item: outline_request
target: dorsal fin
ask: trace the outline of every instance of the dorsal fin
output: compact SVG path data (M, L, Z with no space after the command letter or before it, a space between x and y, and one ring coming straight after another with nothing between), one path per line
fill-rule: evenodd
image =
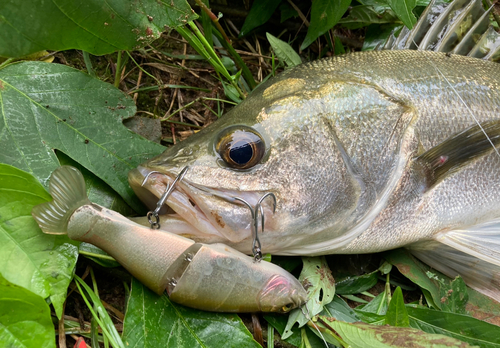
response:
M488 154L500 145L500 120L483 122L482 124L473 126L449 138L440 144L428 150L416 158L415 162L419 168L423 171L427 189L431 188L448 175L455 172L464 166L483 156Z

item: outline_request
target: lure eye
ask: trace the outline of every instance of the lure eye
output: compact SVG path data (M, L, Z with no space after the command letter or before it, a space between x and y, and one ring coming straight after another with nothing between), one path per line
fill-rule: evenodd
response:
M289 303L289 304L284 305L281 309L283 313L286 313L290 311L293 307L293 303Z
M247 169L251 168L260 162L265 153L265 144L260 134L250 127L242 126L235 126L224 129L219 135L216 144L216 151L227 166L236 169Z

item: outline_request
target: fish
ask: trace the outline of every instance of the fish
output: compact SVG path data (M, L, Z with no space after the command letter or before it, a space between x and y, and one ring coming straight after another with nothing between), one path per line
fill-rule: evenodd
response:
M224 312L274 312L285 313L305 303L307 295L300 282L292 275L277 265L265 261L255 262L254 259L222 244L204 245L166 231L158 231L135 223L120 214L89 201L87 195L83 176L79 170L70 166L61 166L53 172L50 179L49 191L54 200L35 206L32 210L32 216L45 234L66 234L73 240L90 243L104 250L147 287L161 296L165 291L172 301L190 307L207 311Z
M438 52L407 50L385 50L347 54L302 64L287 70L257 87L249 97L213 124L129 172L129 183L138 197L149 207L154 207L160 196L185 166L190 168L162 209L161 225L170 231L203 243L224 243L244 253L251 253L253 240L251 212L241 199L253 207L265 193L274 193L277 202L275 212L270 201L262 202L265 232L259 235L263 252L278 255L313 255L371 253L406 247L431 266L451 276L460 274L469 285L499 300L500 229L500 70L497 63L461 55ZM136 218L137 223L148 224L143 218ZM148 183L140 185L148 174Z

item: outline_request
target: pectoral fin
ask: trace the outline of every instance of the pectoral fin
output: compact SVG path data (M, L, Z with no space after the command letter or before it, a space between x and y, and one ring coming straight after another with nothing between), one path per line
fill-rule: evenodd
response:
M470 287L500 302L500 218L492 221L466 229L449 231L438 234L433 241L420 242L412 245L408 248L414 255L432 267L451 277L460 275Z
M473 162L479 158L497 150L496 149L500 144L500 121L496 120L482 123L483 124L473 126L460 133L453 136L422 154L415 159L415 165L422 171L427 189L431 188L449 175L457 171L462 167Z

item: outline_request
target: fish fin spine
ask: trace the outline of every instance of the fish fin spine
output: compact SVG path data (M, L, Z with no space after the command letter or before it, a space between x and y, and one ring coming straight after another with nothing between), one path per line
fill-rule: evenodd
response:
M75 210L80 207L87 204L91 204L87 196L84 178L80 171L77 168L69 166L61 166L52 173L49 186L49 192L53 199L51 202L46 202L36 206L32 210L31 214L44 233L49 234L66 234L69 219Z

